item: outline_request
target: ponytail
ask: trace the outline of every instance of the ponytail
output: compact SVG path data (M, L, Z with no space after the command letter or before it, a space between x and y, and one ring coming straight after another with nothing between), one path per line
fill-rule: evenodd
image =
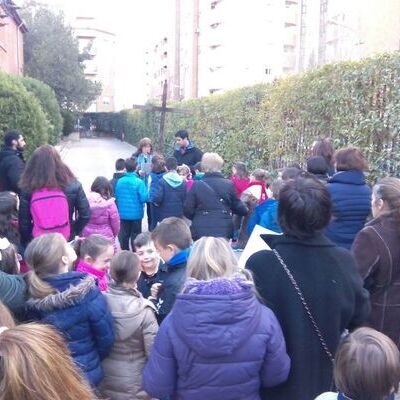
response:
M44 298L49 295L57 293L55 289L47 283L38 277L34 271L30 271L25 275L25 279L27 283L28 289L28 294L30 298L40 299Z

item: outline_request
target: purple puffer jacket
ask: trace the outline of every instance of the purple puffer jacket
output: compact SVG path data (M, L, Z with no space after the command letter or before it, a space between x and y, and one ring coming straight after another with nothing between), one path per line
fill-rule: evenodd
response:
M88 199L91 211L91 216L89 221L82 232L82 237L87 237L92 234L100 234L111 239L112 239L115 244L115 238L118 234L120 227L120 220L117 207L116 206L114 197L106 201L99 193L92 192L88 195Z
M271 387L280 384L287 379L290 368L290 360L286 352L286 346L280 326L272 311L259 303L253 292L253 284L245 280L243 276L238 275L231 279L219 278L209 281L188 280L184 292L178 296L171 312L162 323L144 372L143 382L144 388L151 396L159 398L170 396L175 400L260 400L259 392L260 386Z

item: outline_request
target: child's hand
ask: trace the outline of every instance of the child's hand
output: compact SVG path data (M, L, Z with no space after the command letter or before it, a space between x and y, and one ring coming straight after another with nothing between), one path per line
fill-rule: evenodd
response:
M151 297L156 298L158 297L158 294L162 285L161 283L156 283L151 286Z

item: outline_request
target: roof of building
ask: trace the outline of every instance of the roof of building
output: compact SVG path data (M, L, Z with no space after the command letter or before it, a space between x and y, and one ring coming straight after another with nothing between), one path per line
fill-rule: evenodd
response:
M0 5L4 11L9 17L13 18L19 28L25 34L28 30L24 22L17 11L20 8L11 0L0 0Z

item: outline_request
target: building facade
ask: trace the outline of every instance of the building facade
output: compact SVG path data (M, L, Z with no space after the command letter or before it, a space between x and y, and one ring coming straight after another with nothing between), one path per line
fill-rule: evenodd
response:
M168 98L179 100L204 96L258 83L271 82L278 78L303 72L323 64L346 60L357 60L385 51L400 51L400 1L386 0L276 0L159 0L168 5L169 14L165 18L163 34L153 48L147 52L148 80L147 85L149 98L161 98L163 81L168 81Z
M23 21L17 11L18 7L10 0L0 0L0 71L17 75L23 75L24 68L23 47L24 34L28 31Z
M89 108L86 112L111 112L115 111L115 62L116 58L115 37L114 33L101 29L95 17L89 16L77 16L72 23L72 29L75 36L78 40L80 51L87 53L89 58L84 62L85 66L84 72L87 79L101 83L102 87L102 93Z

